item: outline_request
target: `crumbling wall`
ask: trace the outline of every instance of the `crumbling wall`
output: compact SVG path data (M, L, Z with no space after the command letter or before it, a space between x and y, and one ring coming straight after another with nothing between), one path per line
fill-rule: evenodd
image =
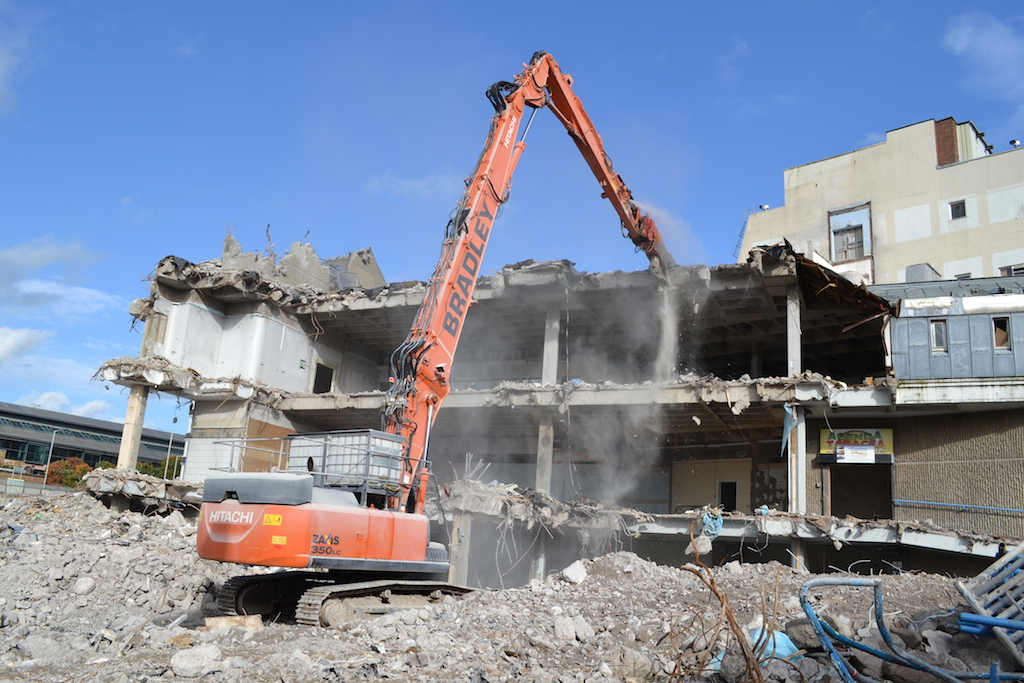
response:
M1024 536L1024 512L1020 493L1024 488L1024 409L958 415L955 420L942 415L897 420L893 499L970 506L962 508L908 503L894 507L894 520L929 520L942 527L1011 536Z
M370 248L362 249L343 256L322 260L309 243L297 242L291 244L288 251L279 258L271 243L265 252L243 252L240 243L229 233L225 239L221 263L223 269L257 272L265 278L285 287L303 287L329 292L335 292L351 288L371 289L385 286L386 282Z

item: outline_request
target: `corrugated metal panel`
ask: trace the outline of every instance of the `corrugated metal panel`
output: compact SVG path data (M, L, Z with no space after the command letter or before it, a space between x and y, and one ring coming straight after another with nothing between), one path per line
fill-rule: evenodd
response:
M1015 375L1015 364L1013 351L1007 350L997 350L993 352L993 375L999 377L1010 377Z
M951 378L967 378L972 377L973 368L971 352L969 320L965 317L958 316L947 318L947 327L949 335L950 346Z
M992 322L990 316L968 316L970 328L972 365L973 369L972 377L994 377L993 360Z
M905 378L909 379L910 366L909 365L909 351L908 320L898 318L890 321L890 339L892 347L893 370L897 378Z
M908 319L910 379L927 379L931 377L930 357L931 353L931 346L929 320L921 318Z
M1014 369L1013 376L1024 376L1024 313L1011 314L1011 343L1014 359Z
M949 351L936 352L932 351L930 361L930 374L929 378L947 378L952 377L952 361Z

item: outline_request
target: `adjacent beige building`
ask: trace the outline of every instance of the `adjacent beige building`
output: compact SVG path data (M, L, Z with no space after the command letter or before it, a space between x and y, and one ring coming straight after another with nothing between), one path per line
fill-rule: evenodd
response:
M971 122L959 123L950 118L939 121L929 120L888 132L885 142L785 170L785 205L750 215L740 251L742 261L753 247L788 240L796 251L831 265L854 281L877 284L1024 274L1024 150L1017 148L996 154Z

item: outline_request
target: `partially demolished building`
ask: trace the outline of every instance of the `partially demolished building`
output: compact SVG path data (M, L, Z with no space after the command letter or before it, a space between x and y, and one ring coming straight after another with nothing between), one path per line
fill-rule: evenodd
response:
M936 549L991 558L1001 541L988 535L1024 536L1020 518L995 508L1015 509L1020 484L1000 466L974 470L972 477L948 462L939 441L945 429L967 450L975 440L987 445L979 466L1017 447L1022 430L1001 431L1020 411L991 413L989 401L972 406L903 401L886 325L895 312L891 303L782 245L753 251L745 265L675 267L664 281L648 272L581 273L568 262L517 263L481 280L452 372L453 391L432 430L430 458L443 498L465 496L464 476L500 483L490 503L462 506L472 512L506 515L529 533L536 514L548 534L562 523L575 530L565 558L610 541L599 530L626 531L631 548L670 562L684 561L695 512L710 505L728 512L716 553L740 552L743 543L761 544L759 555L786 560L791 552L813 569L847 565L867 552L850 553L848 543L871 543L875 565L936 566ZM222 259L195 264L170 256L158 263L149 297L133 302L132 313L146 322L140 357L111 360L100 371L106 380L133 387L133 395L162 391L194 401L184 477L198 480L215 470L261 471L283 464L281 439L289 435L377 427L391 351L403 340L424 294L423 283L383 283L369 249L332 263L311 258L309 245L295 245L283 260L242 253L230 236ZM909 501L946 501L958 477L971 489L971 505L921 511ZM528 494L513 515L512 484ZM930 524L976 533L931 533ZM476 540L492 556L494 538Z

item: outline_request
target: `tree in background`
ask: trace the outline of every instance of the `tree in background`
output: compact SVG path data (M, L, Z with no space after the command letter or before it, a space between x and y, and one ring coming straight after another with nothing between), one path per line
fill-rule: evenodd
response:
M93 469L83 459L76 457L73 457L51 463L46 483L50 485L62 486L70 488L77 486L85 475Z
M137 462L136 469L139 473L160 478L163 478L166 471L166 479L173 480L181 473L181 458L176 456L171 456L158 463Z

